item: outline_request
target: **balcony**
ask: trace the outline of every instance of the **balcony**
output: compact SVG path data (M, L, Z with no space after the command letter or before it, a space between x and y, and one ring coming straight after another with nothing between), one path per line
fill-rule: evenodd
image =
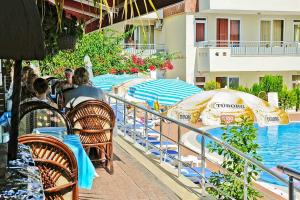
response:
M206 71L259 71L283 71L289 71L298 70L298 64L300 61L300 46L298 42L274 41L273 42L267 41L205 41L198 44L197 54L198 66L199 70Z
M223 147L224 151L233 152L239 157L246 161L245 170L249 165L253 165L264 173L280 182L283 187L278 187L272 184L262 182L261 180L254 181L250 185L247 178L242 179L233 173L229 173L236 181L240 181L244 184L245 198L247 200L247 187L260 192L264 199L286 199L292 195L299 195L300 188L291 184L287 188L288 181L277 173L269 169L259 162L245 154L214 137L208 133L189 125L164 116L154 111L135 104L113 95L108 95L110 104L115 112L119 130L119 135L115 141L117 145L117 155L121 158L124 163L118 161L118 164L121 168L128 169L124 166L128 161L120 154L119 145L129 154L141 163L155 176L169 187L162 186L162 190L169 191L167 196L171 195L170 191L178 192L180 199L213 199L207 191L213 188L219 194L225 195L229 199L233 198L225 193L209 182L208 171L218 172L223 170L220 164L221 158L216 155L209 152L205 145L210 139ZM191 137L200 136L202 142L197 145L187 142L187 138L185 134L191 131L195 134ZM299 179L299 173L294 171L289 171L292 173L285 173L292 178ZM132 177L136 177L140 170L132 171L128 170L127 174ZM157 174L152 165L153 164L161 169L163 173ZM194 176L193 177L186 174L190 169ZM149 187L142 188L138 185L140 189L144 190ZM248 173L245 173L241 176L246 177ZM140 116L144 119L142 122ZM145 156L146 160L141 158ZM284 172L287 168L282 169ZM157 195L159 190L156 190Z
M166 48L164 44L128 44L124 43L123 46L124 52L125 52L131 55L139 55L142 57L147 57L160 52L165 52L166 50Z
M200 0L199 5L199 10L203 12L216 12L220 11L225 12L231 12L231 13L243 11L243 13L253 14L262 13L274 13L279 12L292 14L293 13L297 14L296 13L300 11L300 2L297 0L286 0L284 4L283 5L281 0L270 0L266 1L256 0L242 0L244 1L236 0L223 0L221 4L219 0Z

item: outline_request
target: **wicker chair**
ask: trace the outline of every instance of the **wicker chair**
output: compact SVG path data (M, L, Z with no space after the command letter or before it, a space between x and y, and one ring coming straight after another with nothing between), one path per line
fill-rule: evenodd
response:
M61 126L65 126L68 134L72 134L73 130L69 121L61 111L57 109L42 101L27 101L29 102L25 102L20 105L20 129L23 128L22 131L24 133L32 133L33 129L39 127L54 127L59 125ZM25 127L23 127L24 122L25 120Z
M43 184L46 200L63 200L67 199L78 200L78 170L77 163L75 157L73 153L65 144L58 140L53 137L44 135L39 135L28 134L19 137L19 143L24 144L30 146L35 164L39 168Z
M105 161L105 165L111 174L113 173L113 146L112 142L113 130L115 123L115 116L113 111L110 106L106 103L102 101L96 100L89 100L80 103L67 113L67 117L68 117L74 129L74 133L79 133L82 144L88 155L90 154L90 149L92 148L96 149L99 158L92 158L91 161ZM100 158L104 155L105 153L105 158Z

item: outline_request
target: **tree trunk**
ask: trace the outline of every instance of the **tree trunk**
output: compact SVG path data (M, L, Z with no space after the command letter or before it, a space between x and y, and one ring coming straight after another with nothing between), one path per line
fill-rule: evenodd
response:
M11 123L10 136L8 152L8 156L9 160L15 160L16 158L18 141L19 129L19 124L20 120L19 115L19 110L21 94L21 80L22 64L22 60L17 60L15 61L14 72L13 86L12 103L12 114Z

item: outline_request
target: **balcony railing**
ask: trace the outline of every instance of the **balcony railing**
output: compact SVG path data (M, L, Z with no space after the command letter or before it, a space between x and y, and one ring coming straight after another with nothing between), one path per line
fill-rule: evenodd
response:
M137 105L114 95L109 94L108 96L110 105L112 106L116 114L116 118L118 123L118 128L122 130L125 138L130 137L131 141L134 145L140 145L144 147L145 153L149 154L150 150L156 150L160 152L158 158L160 163L166 162L166 158L169 158L176 162L175 167L178 171L178 177L183 175L181 173L182 167L187 167L198 174L200 186L197 188L190 188L195 194L199 194L199 188L202 193L199 195L208 196L207 189L212 188L227 199L234 199L230 195L225 193L214 185L210 183L208 179L205 176L205 172L208 166L208 163L216 165L219 170L221 167L220 163L212 159L213 155L207 153L206 145L208 140L216 143L223 147L224 151L229 151L234 153L244 161L244 172L241 177L239 177L233 173L224 170L222 173L229 174L237 181L239 181L244 184L244 192L243 199L248 199L248 189L251 188L257 191L258 189L252 184L248 183L248 170L250 165L254 165L257 169L278 181L283 185L288 186L289 184L288 180L284 178L278 173L271 170L255 159L233 147L207 132L170 118L164 116L154 111L145 108L145 107ZM182 142L183 130L187 131L192 131L198 134L201 138L201 150L196 150L191 148ZM188 151L193 153L191 154L196 154L200 159L201 171L200 173L193 168L182 159L182 155ZM172 134L176 135L177 139L175 140L163 133L163 123L174 125L177 128L173 130ZM171 141L177 148L178 154L174 156L168 153L168 147L162 143L165 141ZM155 132L159 134L159 145L154 145L149 141L150 131ZM159 125L158 130L149 126L149 115L157 121ZM268 194L261 190L260 192L268 199L274 199L274 197L268 198ZM300 187L293 186L291 190L295 190L300 193ZM138 120L137 113L143 116L144 120L142 121ZM289 199L294 200L294 196L290 196ZM142 131L138 130L138 127L142 127ZM293 195L295 194L290 192L289 194ZM290 176L292 175L288 174L286 175Z
M282 55L288 55L293 56L300 55L300 46L298 42L275 41L224 41L218 40L216 41L206 41L200 42L198 43L198 47L205 48L230 48L231 52L231 55L236 56L260 56L271 55L275 56Z
M166 50L166 49L165 45L161 44L125 44L127 43L123 44L124 51L129 54L133 55L133 54L137 55L146 56L144 57L150 56L159 52L165 52Z

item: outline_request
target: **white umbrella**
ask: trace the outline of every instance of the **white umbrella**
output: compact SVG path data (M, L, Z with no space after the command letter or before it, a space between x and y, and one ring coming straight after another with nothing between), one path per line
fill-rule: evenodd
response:
M236 122L240 121L242 116L247 116L256 121L261 126L275 125L282 124L287 124L289 121L287 113L280 109L271 105L267 102L253 95L238 91L227 89L220 89L209 91L201 92L189 97L177 104L168 111L168 116L184 122L190 122L195 123L201 118L204 125L217 125Z

